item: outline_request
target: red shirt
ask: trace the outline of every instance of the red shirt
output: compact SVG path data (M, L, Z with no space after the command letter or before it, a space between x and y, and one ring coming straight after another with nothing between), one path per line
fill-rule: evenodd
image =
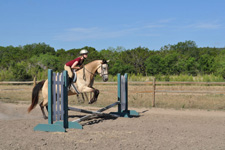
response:
M66 66L70 66L71 67L75 61L78 61L78 66L79 66L83 63L80 57L77 58L66 63Z

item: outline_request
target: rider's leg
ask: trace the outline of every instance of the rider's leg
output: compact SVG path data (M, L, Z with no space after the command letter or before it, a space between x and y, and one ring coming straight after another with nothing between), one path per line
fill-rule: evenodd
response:
M68 73L68 81L69 83L68 82L69 86L70 86L73 80L73 73L70 67L65 65L64 68Z
M68 73L69 78L73 78L73 73L70 67L65 65L64 68Z

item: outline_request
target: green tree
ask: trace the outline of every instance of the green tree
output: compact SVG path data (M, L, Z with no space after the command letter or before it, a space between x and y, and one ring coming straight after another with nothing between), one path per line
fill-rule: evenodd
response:
M118 73L124 74L125 73L134 73L135 71L135 69L132 65L128 64L124 64L124 62L122 62L119 60L117 60L112 67L110 65L109 70L110 74L115 75Z
M147 70L148 75L153 75L153 76L158 74L162 74L163 73L164 65L163 67L164 62L163 58L159 55L155 54L156 55L152 55L148 57L145 63L146 67L146 72Z
M215 61L214 57L213 57L208 54L204 54L200 56L199 63L199 71L203 74L210 74L214 72L215 71L214 68L215 70L214 65Z
M8 80L22 81L27 80L31 80L31 76L28 74L27 73L27 69L26 71L27 65L27 63L23 61L19 63L11 62L11 66L10 66L9 70L12 74L13 75L11 79Z
M177 64L178 58L178 54L176 53L170 53L172 54L167 54L163 59L162 64L163 62L162 66L163 64L163 74L168 75L180 74L179 73L178 68L176 64Z
M189 57L186 61L185 67L186 71L187 74L190 75L196 76L198 74L197 63L194 57Z
M40 54L40 56L35 56L30 59L30 62L33 64L37 65L44 70L51 69L55 70L56 71L62 71L64 66L64 64L60 64L59 62L60 62L58 58L58 57L55 56L50 54Z
M132 73L146 75L145 62L148 57L150 54L148 49L146 48L139 47L137 48L125 51L122 51L119 56L120 57L118 57L120 61L124 62L124 64L129 64L130 66L134 66L131 68L135 68L134 72Z
M215 67L214 65L215 70L215 74L218 76L221 75L225 80L225 49L221 51L221 54L216 57L215 58Z
M55 55L56 52L55 52L54 48L53 48L48 45L44 43L37 43L39 44L33 43L35 44L28 44L24 46L23 47L22 53L24 53L27 58L29 58L34 55L39 56L41 54L45 54L49 53L50 54Z

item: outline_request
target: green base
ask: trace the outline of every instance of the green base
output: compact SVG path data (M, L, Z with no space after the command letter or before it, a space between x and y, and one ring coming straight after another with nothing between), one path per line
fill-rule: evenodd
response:
M139 113L134 110L127 110L129 111L117 112L110 112L110 114L120 115L118 116L128 118L135 117L139 117Z
M53 124L38 124L38 125L34 127L34 131L38 131L53 132L66 132L66 130L63 126L63 121L58 121ZM129 111L124 111L120 113L121 112L110 112L110 114L114 114L119 116L122 117L130 118L133 117L139 117L139 113L134 110L127 110ZM68 128L71 129L83 129L83 126L77 122L68 122Z
M34 131L38 131L53 132L66 132L66 130L67 129L63 128L63 126L56 124L38 124L38 125L34 127Z
M55 124L38 124L38 125L34 127L34 131L38 131L53 132L66 132L66 130L63 126L63 122L61 121L57 122L53 123ZM68 128L71 129L69 128L76 129L83 129L82 125L78 124L80 123L74 122L68 122Z
M83 129L83 126L77 122L68 122L68 128L71 129ZM63 122L62 121L58 121L54 124L57 124L63 126Z

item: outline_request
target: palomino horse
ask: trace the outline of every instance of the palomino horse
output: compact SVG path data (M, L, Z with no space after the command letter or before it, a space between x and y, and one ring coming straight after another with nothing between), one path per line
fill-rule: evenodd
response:
M99 94L99 90L92 87L94 81L94 77L96 73L100 74L100 76L102 76L104 82L108 81L108 64L106 64L110 61L102 60L97 60L93 61L84 66L83 68L76 72L77 74L77 78L76 83L74 83L80 93L86 93L93 92L94 94L93 98L89 101L89 104L91 104L98 100L97 99ZM40 104L41 110L44 118L47 119L47 117L44 111L44 107L48 105L48 80L45 80L40 82L33 88L32 95L32 102L29 108L28 107L28 112L30 112L38 103L39 96L39 92L42 88L43 101ZM78 94L72 89L72 85L68 91L68 95L73 95Z

